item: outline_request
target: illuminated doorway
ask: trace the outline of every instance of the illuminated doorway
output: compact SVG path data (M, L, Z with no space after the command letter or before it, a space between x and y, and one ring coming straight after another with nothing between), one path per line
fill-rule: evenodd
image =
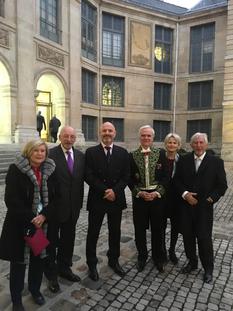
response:
M36 86L36 101L36 113L41 110L41 113L44 117L46 125L46 130L43 129L41 132L41 138L46 141L52 141L50 136L49 129L49 122L54 115L61 121L61 126L65 125L67 120L66 115L67 110L65 100L65 91L63 83L61 81L55 74L48 73L42 75L39 79Z
M41 134L41 139L45 141L48 141L49 139L49 122L52 116L52 109L51 94L50 92L42 91L38 90L38 95L36 98L36 113L38 114L39 110L44 118L45 120L46 129L43 125L42 129Z
M9 74L4 64L0 61L0 113L0 122L1 126L0 127L0 143L11 143L12 141L11 117L11 100L10 83L10 79Z

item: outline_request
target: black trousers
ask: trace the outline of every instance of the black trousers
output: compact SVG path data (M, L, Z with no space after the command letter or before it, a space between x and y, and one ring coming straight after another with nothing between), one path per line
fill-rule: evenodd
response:
M10 262L10 290L12 302L15 304L18 304L22 302L22 292L24 288L24 284L26 265L22 263L14 262ZM28 274L28 288L32 295L38 295L39 293L43 275L43 269L44 261L38 256L34 257L31 253Z
M109 233L108 238L109 248L107 252L107 255L109 259L109 262L113 263L113 264L117 262L120 255L120 248L121 226L122 210L118 208L113 208L108 212L105 210L89 210L88 221L88 229L86 247L86 257L88 266L91 267L96 266L98 261L96 253L97 242L105 214L107 214L108 228Z
M52 143L53 141L55 143L57 140L57 132L51 132Z
M64 271L68 269L72 266L72 260L75 240L76 226L77 221L70 218L68 221L61 223L52 222L52 221L48 224L48 228L47 233L50 244L48 248L47 248L49 256L46 260L45 268L44 272L46 277L50 280L56 278L58 271Z
M200 211L197 207L193 207L187 208L182 210L182 229L184 245L185 252L187 257L192 264L197 264L197 256L196 245L198 245L198 251L201 263L205 271L212 273L214 266L213 252L212 233L212 219L209 219L208 223L205 227L205 231L200 229L200 216L201 218ZM212 218L212 213L209 217Z
M150 226L151 230L151 239L152 257L155 263L161 263L164 261L163 238L163 211L162 200L158 199L150 202L147 202L140 198L134 198L133 203L133 217L135 233L135 241L138 253L138 260L146 260L148 256L147 241L147 230Z

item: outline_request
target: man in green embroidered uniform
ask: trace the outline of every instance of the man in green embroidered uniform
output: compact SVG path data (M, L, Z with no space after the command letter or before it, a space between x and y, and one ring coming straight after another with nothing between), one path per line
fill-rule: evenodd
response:
M137 268L139 272L144 269L148 255L146 233L150 225L151 231L151 238L152 258L159 272L164 272L163 234L162 221L162 212L163 198L165 191L165 186L168 179L164 164L165 158L164 154L157 148L153 147L154 129L148 125L144 125L139 130L139 134L140 144L139 148L130 154L131 164L131 177L130 188L132 192L133 202L133 218L135 230L135 239L138 255Z

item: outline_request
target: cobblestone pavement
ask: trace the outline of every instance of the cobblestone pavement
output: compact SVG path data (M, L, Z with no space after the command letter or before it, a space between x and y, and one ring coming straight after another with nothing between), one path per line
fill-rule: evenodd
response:
M74 257L73 271L79 274L82 279L81 283L73 283L60 279L61 291L56 294L50 293L47 288L46 280L44 280L41 289L46 299L46 303L43 307L39 307L34 304L25 284L24 297L24 304L27 311L41 310L62 311L71 311L75 310L82 311L105 311L129 310L142 311L164 311L168 310L175 311L181 310L210 311L228 311L233 310L233 174L232 165L226 165L229 187L225 195L215 207L215 213L214 232L213 236L215 261L214 280L212 284L203 284L203 273L200 262L197 270L188 275L184 275L179 272L186 262L181 236L179 238L176 251L180 262L175 266L168 261L164 273L159 273L150 259L144 271L138 274L135 266L136 260L136 254L134 242L134 234L132 220L132 213L130 193L127 189L128 209L123 212L121 255L120 261L127 273L125 277L121 278L115 274L108 268L106 255L107 247L107 231L106 220L102 228L97 249L99 260L98 268L101 279L97 282L92 282L87 276L87 267L85 263L85 242L87 230L87 213L85 209L85 204L78 221ZM0 261L0 310L11 311L11 304L9 292L9 266L7 262ZM6 209L3 202L4 186L0 186L0 228L2 225ZM166 237L169 241L170 228L168 226ZM85 191L89 190L86 185Z

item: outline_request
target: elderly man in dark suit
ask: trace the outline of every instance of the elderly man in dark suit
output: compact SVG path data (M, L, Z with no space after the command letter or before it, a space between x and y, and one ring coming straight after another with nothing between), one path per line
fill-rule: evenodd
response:
M86 248L87 263L89 268L89 277L94 281L98 281L99 277L96 267L98 260L96 254L96 247L101 227L105 214L107 215L109 234L109 249L107 253L109 266L120 276L124 276L125 272L119 264L118 259L120 255L120 245L122 209L126 209L126 200L124 190L127 185L129 178L129 159L127 151L121 147L112 143L117 133L115 128L111 122L106 122L101 125L100 130L101 143L96 146L88 148L86 152L86 181L89 186L87 208L89 212L88 221L88 230Z
M175 176L175 184L179 195L183 197L181 211L182 230L184 242L185 253L189 261L182 271L184 273L189 273L193 270L197 269L198 263L196 252L196 241L197 239L200 260L204 269L204 282L209 283L212 281L212 277L214 265L213 254L212 234L213 220L213 206L224 194L227 188L227 184L223 161L219 158L207 152L208 140L206 133L196 133L191 138L191 146L193 151L181 157L177 164L177 168Z
M46 266L45 274L49 280L49 289L53 292L57 292L59 289L59 285L57 281L57 274L61 277L73 282L77 282L80 281L79 276L73 273L71 269L75 237L76 225L83 202L84 180L85 158L83 153L73 147L76 139L75 131L71 126L66 126L61 129L59 137L61 144L51 149L48 156L55 161L59 184L60 184L61 196L57 208L57 212L53 220L49 222L48 229L48 235L51 242L49 261Z

